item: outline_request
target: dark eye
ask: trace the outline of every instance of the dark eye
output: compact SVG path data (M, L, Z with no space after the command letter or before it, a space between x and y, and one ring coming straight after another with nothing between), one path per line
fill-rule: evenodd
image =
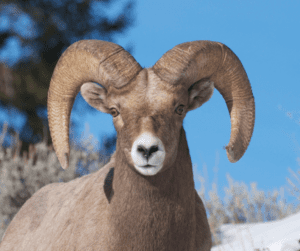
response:
M184 111L184 105L180 105L175 109L177 110L175 110L177 114L182 115L182 114Z
M119 114L118 110L114 108L111 108L110 110L110 114L114 117L118 116Z

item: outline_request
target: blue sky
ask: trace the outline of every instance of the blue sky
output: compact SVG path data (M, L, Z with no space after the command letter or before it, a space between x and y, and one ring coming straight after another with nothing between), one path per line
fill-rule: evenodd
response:
M244 65L252 86L256 104L256 120L253 137L247 151L241 160L233 165L228 160L223 146L228 144L230 136L230 118L223 98L216 89L211 100L198 109L189 113L185 119L184 123L193 164L198 165L195 170L196 188L200 188L200 183L196 177L199 173L203 175L203 164L207 165L208 184L217 180L219 192L223 194L222 189L227 183L226 174L229 173L236 181L243 181L248 185L252 182L257 182L258 188L267 191L271 191L282 186L287 186L286 177L291 177L288 171L288 166L295 171L300 168L296 158L300 158L300 66L299 31L300 19L299 15L300 1L201 1L155 0L153 1L138 1L136 7L136 21L134 26L125 36L121 36L116 39L117 43L125 47L130 43L134 46L133 55L143 67L150 67L167 51L179 43L197 40L208 40L222 42L231 48L238 56ZM84 121L89 122L90 132L97 136L113 132L112 120L109 115L98 113L84 116Z
M299 25L300 0L278 1L262 1L258 0L248 1L208 1L151 0L153 1L137 1L135 10L136 24L124 35L119 35L115 41L123 47L133 46L133 55L142 67L150 67L167 51L180 43L197 40L208 40L222 42L234 51L243 64L252 86L256 104L256 119L254 133L248 149L242 159L234 164L229 162L223 147L228 144L230 136L230 118L224 100L216 89L213 97L200 108L189 113L186 117L184 123L193 164L197 166L194 171L196 184L196 188L200 189L200 183L197 179L198 174L203 174L203 165L207 165L206 183L217 181L220 194L224 194L223 187L229 185L225 176L228 172L235 181L243 181L248 185L252 182L258 183L258 188L267 192L287 185L286 177L292 177L288 171L289 166L294 172L300 168L300 139L300 65L299 61L300 55L299 43L300 39ZM85 123L89 124L90 132L97 137L113 133L114 129L110 115L99 113L85 114L82 110L72 116L79 124L78 134L84 130ZM295 201L291 197L288 201Z

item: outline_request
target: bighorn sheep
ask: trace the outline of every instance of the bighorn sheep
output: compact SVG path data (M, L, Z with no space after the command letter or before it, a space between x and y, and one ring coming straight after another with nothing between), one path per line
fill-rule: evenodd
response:
M237 56L226 46L220 43L207 41L198 41L183 43L166 52L152 68L142 68L128 52L118 45L110 42L91 40L75 42L63 54L57 64L52 77L48 94L48 104L49 124L55 150L62 167L67 169L69 158L69 119L75 97L80 90L85 100L92 106L100 111L111 114L117 133L117 146L110 162L97 172L67 183L51 184L44 187L28 200L15 217L8 228L1 244L0 250L61 250L141 250L173 250L185 251L198 250L205 251L211 249L211 236L206 214L203 204L195 189L190 155L183 126L183 120L187 112L200 106L211 97L214 87L221 93L226 102L231 118L231 133L230 142L226 147L228 159L233 163L240 159L246 150L253 132L255 112L254 99L249 81L245 71Z

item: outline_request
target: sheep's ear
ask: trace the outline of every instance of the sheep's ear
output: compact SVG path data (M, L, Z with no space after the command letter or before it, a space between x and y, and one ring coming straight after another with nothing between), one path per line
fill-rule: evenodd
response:
M93 83L84 83L81 87L81 94L87 103L96 109L100 111L105 113L109 113L109 110L107 106L106 99L107 92L105 88L97 84Z
M206 80L200 80L191 86L188 91L189 93L189 101L188 110L192 110L197 108L199 107L210 99L213 93L214 88L214 84L212 81Z

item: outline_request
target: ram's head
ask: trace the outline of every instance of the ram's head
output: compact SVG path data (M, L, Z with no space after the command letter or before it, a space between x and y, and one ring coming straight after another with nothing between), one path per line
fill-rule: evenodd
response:
M68 167L69 145L69 121L71 109L75 98L80 89L85 100L92 106L100 111L111 114L118 134L117 151L124 155L128 163L143 175L154 175L165 168L170 167L175 160L183 120L187 112L200 106L211 97L214 87L221 93L226 102L231 118L231 136L230 141L226 148L228 157L231 162L235 162L241 158L248 146L253 131L255 111L253 94L247 76L241 63L234 53L227 47L220 43L205 41L198 41L181 44L166 53L152 68L142 69L132 56L121 47L109 42L89 40L78 42L69 47L58 62L52 78L48 96L48 108L50 128L53 140L54 147L63 168Z

